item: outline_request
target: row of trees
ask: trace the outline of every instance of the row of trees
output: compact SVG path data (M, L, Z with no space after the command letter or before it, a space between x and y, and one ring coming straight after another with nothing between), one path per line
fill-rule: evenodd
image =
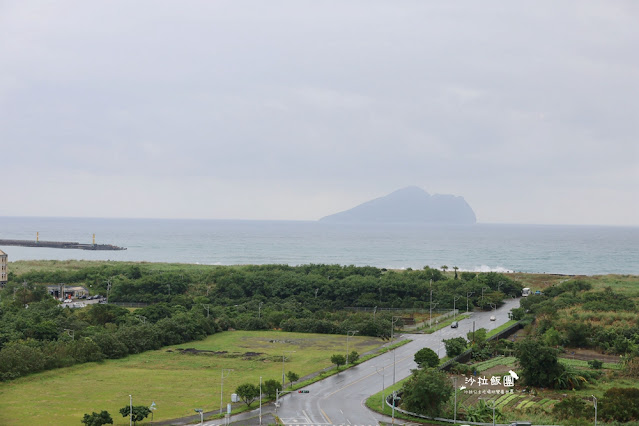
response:
M75 311L59 308L51 298L31 304L27 308L5 312L0 323L0 380L8 380L41 371L70 366L78 363L91 362L120 358L149 350L201 339L220 330L213 317L208 318L197 309L189 311L179 308L168 311L166 317L149 319L116 306L97 304L82 310Z
M114 358L198 339L227 328L253 330L280 328L287 331L345 334L348 330L357 329L360 334L386 338L390 336L392 314L381 306L400 306L404 308L426 307L426 297L433 289L433 300L440 308L452 307L453 296L473 294L468 303L499 303L508 291L516 293L521 286L503 275L462 273L461 279L448 279L438 270L426 267L422 270L397 272L377 268L333 265L212 267L110 263L76 270L36 270L18 276L12 273L8 285L0 291L0 380L9 380L29 373L91 361ZM151 301L156 302L133 312L113 305L98 304L82 309L60 309L57 302L47 295L44 285L57 282L76 283L92 287L94 293L105 294L110 289L109 300ZM345 306L358 304L376 308L373 312L360 313L341 310Z
M147 265L110 263L102 266L90 266L76 270L36 270L21 275L9 274L9 288L18 287L25 283L61 283L91 285L96 292L106 295L108 286L110 301L158 303L156 302L185 302L184 295L189 297L202 296L196 303L208 303L214 306L242 305L252 300L269 304L287 300L295 300L311 310L340 309L350 306L369 307L426 308L433 290L433 301L440 308L452 308L454 296L467 296L470 292L469 303L489 309L491 303L499 304L506 295L519 296L522 286L502 274L492 273L479 274L463 272L460 279L449 278L439 270L426 267L422 270L390 271L381 268L331 265L305 265L293 267L285 265L231 266L201 266L191 265L178 268L172 265Z

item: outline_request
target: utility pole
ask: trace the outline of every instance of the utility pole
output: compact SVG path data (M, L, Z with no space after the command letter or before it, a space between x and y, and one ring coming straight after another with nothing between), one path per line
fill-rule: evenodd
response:
M220 414L222 414L223 410L223 381L225 377L225 373L226 373L226 377L228 377L228 374L232 371L234 370L230 369L222 369L221 380L221 397Z
M349 361L348 363L349 357L349 337L352 336L358 332L357 330L352 330L354 331L347 331L347 342L346 361L346 368L348 368L348 367Z
M394 325L396 321L400 319L400 317L398 316L392 316L391 327L391 345L393 344L394 334ZM394 347L393 349L393 385L395 385L396 379L395 369L396 365L395 356L396 358L396 351Z
M469 297L473 295L475 293L473 292L467 292L467 314L469 311Z
M285 377L284 368L285 354L288 353L294 353L297 351L286 351L283 353L282 360L282 390L284 389Z
M483 287L482 290L482 297L481 295L482 301L482 310L484 306L484 290L489 289L489 287Z
M457 377L455 376L453 377L454 385L454 424L456 424L457 406Z

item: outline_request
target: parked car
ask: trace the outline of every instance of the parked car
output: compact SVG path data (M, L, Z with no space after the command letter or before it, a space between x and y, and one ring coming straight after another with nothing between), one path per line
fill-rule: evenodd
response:
M495 321L496 319L496 318L494 315L490 317L490 321Z
M65 299L63 303L72 303L73 301L74 300L68 298L66 299Z
M459 325L457 321L453 321L455 322L451 323L451 328L458 328Z

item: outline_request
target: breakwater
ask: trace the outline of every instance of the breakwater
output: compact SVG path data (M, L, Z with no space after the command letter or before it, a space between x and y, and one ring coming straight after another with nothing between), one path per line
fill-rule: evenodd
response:
M116 250L126 250L126 248L108 244L84 244L77 242L44 241L24 240L10 240L0 239L0 246L11 246L34 247L44 247L49 248L70 249L111 251Z

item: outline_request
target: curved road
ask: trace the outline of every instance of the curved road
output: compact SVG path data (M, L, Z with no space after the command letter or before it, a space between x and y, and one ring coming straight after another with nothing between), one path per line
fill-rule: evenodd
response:
M441 358L446 355L442 340L465 335L472 330L474 321L476 329L485 328L489 330L508 322L508 313L513 308L519 306L519 299L510 299L496 313L496 321L490 321L491 312L474 312L469 319L460 320L458 329L446 327L432 334L415 334L406 336L414 341L383 355L377 357L306 387L309 393L297 393L287 394L280 398L280 406L276 413L285 425L377 425L379 421L389 421L390 419L365 407L365 401L370 395L382 391L383 385L388 388L393 383L409 376L412 369L417 367L414 361L414 353L425 347L433 349ZM217 423L206 423L212 425Z

